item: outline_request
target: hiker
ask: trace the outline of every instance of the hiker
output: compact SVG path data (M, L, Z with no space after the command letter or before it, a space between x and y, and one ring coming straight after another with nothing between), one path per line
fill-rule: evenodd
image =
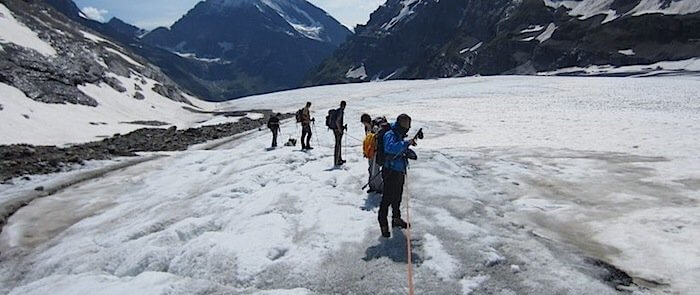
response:
M366 193L377 193L381 194L383 191L383 180L381 176L381 167L377 161L378 136L385 134L382 131L388 130L388 123L385 117L379 117L372 120L370 115L364 113L361 117L361 121L365 128L366 135L363 144L363 151L364 157L368 159L368 165L369 179L368 183L369 189Z
M370 115L365 113L361 115L361 123L363 124L365 131L365 135L367 135L372 132L373 132L372 120Z
M310 146L310 141L312 134L311 127L311 123L315 122L315 118L310 117L310 108L312 104L311 102L307 102L305 107L297 112L297 121L301 123L302 129L301 142L302 150L310 150L314 148Z
M340 166L346 163L346 161L342 159L342 138L344 133L347 129L347 125L344 125L344 112L346 105L346 101L341 101L340 107L333 112L329 112L330 122L326 122L333 131L335 138L334 158L334 162L336 166Z
M405 114L401 114L397 119L395 123L391 125L391 130L384 133L383 140L383 151L385 160L383 164L382 175L384 182L384 190L378 216L382 236L386 237L390 237L390 235L387 218L389 205L392 207L392 227L407 228L410 226L401 217L400 207L408 162L406 155L409 146L416 146L416 139L405 140L408 132L411 126L411 118Z
M271 147L273 148L277 147L277 138L280 131L280 121L279 117L281 116L280 112L271 116L267 123L267 127L271 130L273 136L272 143Z

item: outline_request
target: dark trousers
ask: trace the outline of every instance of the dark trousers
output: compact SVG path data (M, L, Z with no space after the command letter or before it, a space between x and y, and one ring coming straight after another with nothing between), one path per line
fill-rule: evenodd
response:
M335 164L341 164L342 158L341 151L342 153L342 141L343 133L340 131L335 129L333 130L335 138L334 157Z
M381 226L388 226L387 216L389 206L392 206L392 218L400 218L401 216L400 208L405 180L405 174L386 168L382 170L382 175L384 182L384 191L378 214L378 219Z
M272 142L272 147L277 147L277 140L279 129L271 129L273 135Z
M310 124L302 124L302 129L301 144L302 148L310 147L310 139L312 135L311 127Z

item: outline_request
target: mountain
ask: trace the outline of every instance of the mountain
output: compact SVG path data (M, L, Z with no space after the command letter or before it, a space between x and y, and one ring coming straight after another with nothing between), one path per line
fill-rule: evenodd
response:
M132 130L148 124L137 124L132 122L158 121L167 126L184 126L206 117L188 110L206 105L182 89L159 69L127 47L72 20L40 1L6 0L0 4L0 95L0 129L3 142L14 140L21 142L30 142L39 137L51 142L62 142L61 137L67 133L78 133L86 140Z
M118 18L114 17L104 24L106 27L111 29L116 33L127 36L139 38L149 32L148 31L137 27L127 23Z
M307 72L317 66L341 44L351 32L321 9L304 0L207 0L199 3L170 28L158 28L143 36L142 41L152 46L165 49L189 60L189 64L180 66L177 74L172 75L174 79L186 85L195 81L208 98L215 100L224 100L254 94L292 88L300 86Z
M372 14L368 23L357 27L354 35L320 66L309 74L306 85L392 79L414 79L473 75L516 74L531 74L569 69L568 74L584 73L583 69L592 67L612 69L621 66L653 64L657 62L687 60L700 56L700 1L694 0L497 0L389 0ZM638 68L629 74L638 74L650 70Z

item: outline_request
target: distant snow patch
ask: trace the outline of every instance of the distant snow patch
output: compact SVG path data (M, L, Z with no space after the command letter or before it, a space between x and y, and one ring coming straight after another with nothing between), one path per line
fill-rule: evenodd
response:
M631 10L627 13L632 15L637 16L645 14L657 13L661 13L669 15L680 14L678 15L691 14L700 11L700 1L696 0L672 1L669 3L667 8L662 8L663 3L658 0L641 0L638 5Z
M15 19L10 10L4 5L0 3L0 43L13 43L17 45L35 50L45 56L53 56L57 55L56 50L47 42L39 38L38 34L33 31Z
M470 48L461 49L460 54L463 54L467 52L471 52L475 51L483 45L483 42L479 42L479 43Z
M569 9L568 15L578 17L581 21L597 15L604 14L607 16L601 23L606 23L618 18L617 11L610 9L615 0L584 0L580 1L566 0L562 1L548 0L543 0L546 6L556 9L563 6Z
M526 42L527 42L531 41L535 39L535 37L528 37L520 40Z
M218 63L222 61L221 58L204 58L198 57L193 53L184 53L173 51L172 53L184 58L192 59L209 63Z
M520 31L521 35L523 33L528 33L542 31L540 30L544 29L544 26L540 25L530 25L528 28Z
M536 39L541 43L551 38L553 34L558 27L553 23L550 23L547 27L545 31L535 38Z
M106 50L119 56L123 59L132 64L139 67L144 67L143 65L135 61L135 60L128 56L114 49L109 47L105 47Z
M636 54L635 53L633 49L628 49L624 50L619 50L618 53L628 56L632 56Z
M388 23L384 24L381 28L386 31L390 30L392 27L405 18L415 13L414 8L417 4L421 2L421 0L404 0L400 3L404 6L403 7L397 16L391 19Z
M588 76L596 75L615 74L628 74L632 75L645 76L683 71L689 71L700 72L700 58L695 58L679 61L665 61L647 65L635 65L619 67L615 67L611 65L593 65L586 67L570 67L548 72L541 72L537 74L546 76L553 75L572 75L572 74Z
M351 68L346 74L346 78L359 79L366 79L367 75L366 70L364 64L362 66L355 68Z
M306 26L306 25L290 23L295 30L308 38L320 41L324 41L324 39L320 37L321 33L322 33L323 27L319 26Z
M80 33L84 36L83 37L92 41L96 43L102 43L100 42L108 43L112 43L105 39L88 32L81 30L80 29Z
M274 10L288 23L299 33L310 39L321 41L330 41L323 38L322 35L324 28L322 24L312 17L304 10L289 2L283 1L262 0L263 3ZM279 5L284 5L287 10L292 10L303 19L298 19L292 16L284 9Z

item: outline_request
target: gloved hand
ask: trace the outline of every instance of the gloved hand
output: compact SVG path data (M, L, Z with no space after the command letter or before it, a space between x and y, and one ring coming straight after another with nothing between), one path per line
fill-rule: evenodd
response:
M315 122L315 118L311 118L311 122Z
M346 123L343 127L343 130L347 131L348 127L347 129L347 125Z

